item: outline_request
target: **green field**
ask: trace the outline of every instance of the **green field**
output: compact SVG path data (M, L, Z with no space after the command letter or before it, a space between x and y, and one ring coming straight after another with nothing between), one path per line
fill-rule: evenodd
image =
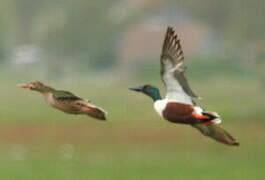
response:
M91 77L73 75L62 80L45 81L50 85L72 91L84 98L88 98L109 111L108 122L97 121L85 116L73 116L62 113L47 106L37 93L17 88L16 83L37 79L41 80L42 74L37 74L34 78L28 73L2 71L0 75L1 84L0 91L1 95L0 118L0 179L7 180L71 180L76 179L80 180L94 179L133 180L150 179L154 180L167 179L185 180L190 179L207 180L228 179L235 180L264 179L265 175L264 169L265 165L265 118L265 93L254 72L243 66L239 67L233 64L218 66L227 63L206 64L192 63L193 72L188 74L193 88L204 98L198 102L208 110L217 110L224 120L222 125L241 142L239 147L228 147L203 136L191 127L172 124L160 118L154 111L150 99L142 95L129 91L129 86L147 83L157 85L162 89L162 85L159 79L157 68L141 74L143 78L137 77L133 78L109 80L107 75L93 82ZM218 67L217 71L212 71Z

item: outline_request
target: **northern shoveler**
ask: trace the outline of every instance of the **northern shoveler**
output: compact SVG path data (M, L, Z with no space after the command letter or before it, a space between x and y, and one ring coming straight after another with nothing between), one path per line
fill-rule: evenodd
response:
M43 95L46 102L53 107L62 111L69 114L85 114L100 120L106 120L106 113L103 109L96 106L89 101L81 98L77 96L70 92L61 90L57 90L51 87L47 86L42 83L38 81L34 81L26 84L19 84L20 87L29 89L40 93Z
M216 125L217 124L221 123L221 119L219 115L215 112L209 112L205 111L200 107L196 105L194 99L198 97L190 87L187 80L184 75L186 68L181 67L184 62L184 57L180 42L177 35L172 27L168 27L167 30L164 41L160 60L161 64L161 77L166 88L166 96L163 100L160 95L159 89L151 85L144 85L144 86L129 88L132 90L143 93L147 95L153 99L154 103L154 108L158 114L168 121L175 123L187 124L199 130L204 135L212 138L222 143L229 145L239 145L239 143L226 131L222 128Z

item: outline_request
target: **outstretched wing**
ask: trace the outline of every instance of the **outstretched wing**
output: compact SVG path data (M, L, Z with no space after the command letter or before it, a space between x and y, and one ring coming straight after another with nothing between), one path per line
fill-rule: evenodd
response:
M81 98L77 96L72 93L67 91L58 90L54 92L53 91L53 95L55 99L60 100L82 100Z
M193 124L191 126L197 129L204 135L214 139L215 140L219 142L227 145L231 145L238 146L239 144L235 138L222 128L216 125L211 125L207 126L200 124Z
M193 104L192 102L192 98L194 98L198 97L192 90L189 85L187 80L184 75L186 68L181 67L184 61L184 57L182 47L181 49L180 41L178 38L177 34L175 34L175 32L172 27L168 27L167 30L164 41L162 50L161 59L160 58L161 64L161 77L165 85L167 92L166 98L189 104Z

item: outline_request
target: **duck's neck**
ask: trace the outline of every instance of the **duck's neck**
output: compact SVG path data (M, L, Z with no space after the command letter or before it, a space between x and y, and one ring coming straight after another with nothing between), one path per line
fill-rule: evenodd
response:
M161 100L162 99L159 91L155 91L147 95L150 96L153 100L154 102L158 100Z

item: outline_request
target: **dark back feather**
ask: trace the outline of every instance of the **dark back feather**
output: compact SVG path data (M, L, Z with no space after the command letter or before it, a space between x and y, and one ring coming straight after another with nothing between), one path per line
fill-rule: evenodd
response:
M81 100L83 99L79 97L70 92L61 90L57 90L53 92L53 95L55 99L60 100Z

